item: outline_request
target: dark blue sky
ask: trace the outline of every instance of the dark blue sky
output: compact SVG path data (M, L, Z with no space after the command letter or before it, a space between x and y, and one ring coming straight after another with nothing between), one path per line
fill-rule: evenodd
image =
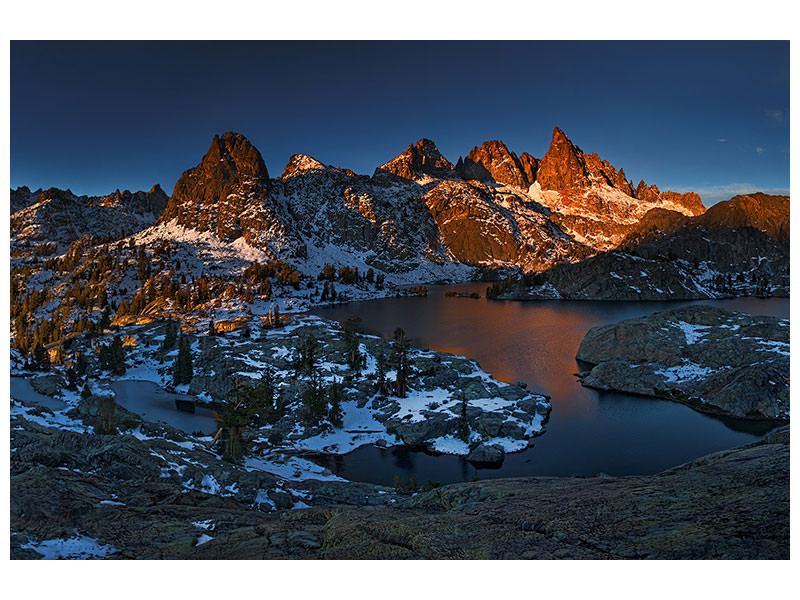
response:
M279 175L292 153L309 153L324 162L368 174L422 136L432 138L451 162L487 139L502 139L513 150L541 157L546 151L555 124L586 152L596 151L636 181L643 179L664 189L698 190L708 204L747 190L789 190L789 42L12 42L11 47L11 186L71 188L75 193L100 194L118 189L146 189L159 182L169 194L182 171L195 165L206 151L214 134L232 130L245 134L262 153L271 175Z

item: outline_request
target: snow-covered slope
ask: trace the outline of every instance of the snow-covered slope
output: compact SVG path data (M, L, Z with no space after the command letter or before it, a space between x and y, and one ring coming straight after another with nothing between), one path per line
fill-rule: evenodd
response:
M101 238L119 239L152 225L163 211L167 201L166 195L157 184L148 192L140 191L133 193L126 190L99 197L77 196L70 191L53 188L39 194L31 201L32 194L26 193L27 187L12 191L12 197L28 204L13 214L10 220L12 249L23 253L49 243L56 243L53 252L63 252L70 243L86 235Z

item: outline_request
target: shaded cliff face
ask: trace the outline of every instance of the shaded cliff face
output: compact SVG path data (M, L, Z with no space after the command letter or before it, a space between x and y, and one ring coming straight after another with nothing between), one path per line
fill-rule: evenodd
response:
M255 204L267 196L269 188L269 175L261 155L243 135L228 132L221 137L215 136L208 151L197 166L184 172L176 184L170 201L159 221L163 223L176 219L178 224L200 231L213 231L221 240L230 241L242 236L247 227L243 227L241 216L249 204Z
M623 241L618 249L630 251L643 251L648 248L666 251L668 245L684 247L692 239L711 235L721 239L737 230L750 229L761 233L763 238L769 238L774 243L788 246L790 227L789 197L757 193L750 195L735 196L729 200L718 203L699 216L689 217L674 212L661 209L650 210Z
M761 231L781 243L789 244L790 228L790 207L789 196L770 195L762 193L736 196L725 202L721 202L711 207L705 214L696 220L706 228L721 227L732 229L743 227L751 227Z
M529 186L533 184L536 180L540 161L526 152L522 152L519 156L520 165L526 180Z
M20 210L27 207L36 202L36 200L41 194L43 190L39 189L35 191L31 191L27 186L22 186L15 189L11 189L10 194L10 212L12 215Z
M425 194L423 199L438 225L442 242L460 262L478 266L510 267L517 266L526 271L540 271L559 262L578 260L586 256L590 251L565 234L552 222L539 212L529 209L520 198L512 194L498 195L492 188L476 182L445 181L440 183Z
M221 136L215 136L208 151L197 166L184 172L176 184L171 198L158 223L164 225L171 223L201 232L213 232L222 242L231 242L241 237L255 247L273 254L288 251L291 256L303 256L302 242L292 233L291 225L282 207L274 202L271 193L271 184L267 168L259 151L241 134L229 132Z
M273 191L276 203L284 206L291 220L293 231L302 239L307 250L306 269L315 276L325 263L340 264L345 261L362 269L373 267L391 273L405 273L419 268L424 260L435 266L454 261L451 255L441 243L436 223L420 198L423 187L411 179L393 177L388 181L385 174L372 178L355 174L349 170L326 165L307 155L294 155L287 165L279 182L273 182Z

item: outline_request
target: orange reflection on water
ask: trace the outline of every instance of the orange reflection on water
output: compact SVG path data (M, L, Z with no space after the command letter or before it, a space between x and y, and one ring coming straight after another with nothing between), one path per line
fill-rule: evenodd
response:
M598 322L583 307L567 308L562 304L557 308L541 303L493 302L464 298L430 297L423 301L408 332L435 350L463 355L476 359L483 368L500 380L511 383L523 381L529 384L531 390L549 394L562 416L591 414L597 407L596 395L581 387L574 375L578 370L575 355L585 333Z

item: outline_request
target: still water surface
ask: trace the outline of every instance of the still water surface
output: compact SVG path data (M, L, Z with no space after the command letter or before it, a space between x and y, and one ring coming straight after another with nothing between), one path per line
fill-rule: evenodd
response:
M314 310L321 317L343 321L351 317L358 317L366 331L389 337L396 327L402 327L415 342L436 350L460 354L477 360L490 374L506 382L526 381L531 389L551 396L552 412L544 435L536 438L533 448L507 456L499 469L477 469L462 457L429 455L422 452L399 448L362 447L346 455L327 459L323 463L341 477L390 485L396 475L405 480L412 472L418 481L468 481L477 478L546 475L556 476L605 474L614 475L654 473L708 453L755 441L776 425L705 416L677 403L615 392L600 392L581 387L574 374L579 370L574 358L583 336L592 327L696 302L581 302L577 301L503 302L444 296L448 290L485 292L486 283L451 286L430 286L427 298L408 297L353 303ZM789 299L767 299L743 298L705 302L723 309L789 318Z
M115 401L124 408L140 415L146 420L154 422L164 422L176 428L189 433L195 433L200 432L205 435L214 434L218 428L213 411L205 407L197 406L194 413L188 413L177 410L175 400L194 402L195 398L189 395L166 391L155 383L149 381L133 380L119 380L112 383L111 387L115 395Z

